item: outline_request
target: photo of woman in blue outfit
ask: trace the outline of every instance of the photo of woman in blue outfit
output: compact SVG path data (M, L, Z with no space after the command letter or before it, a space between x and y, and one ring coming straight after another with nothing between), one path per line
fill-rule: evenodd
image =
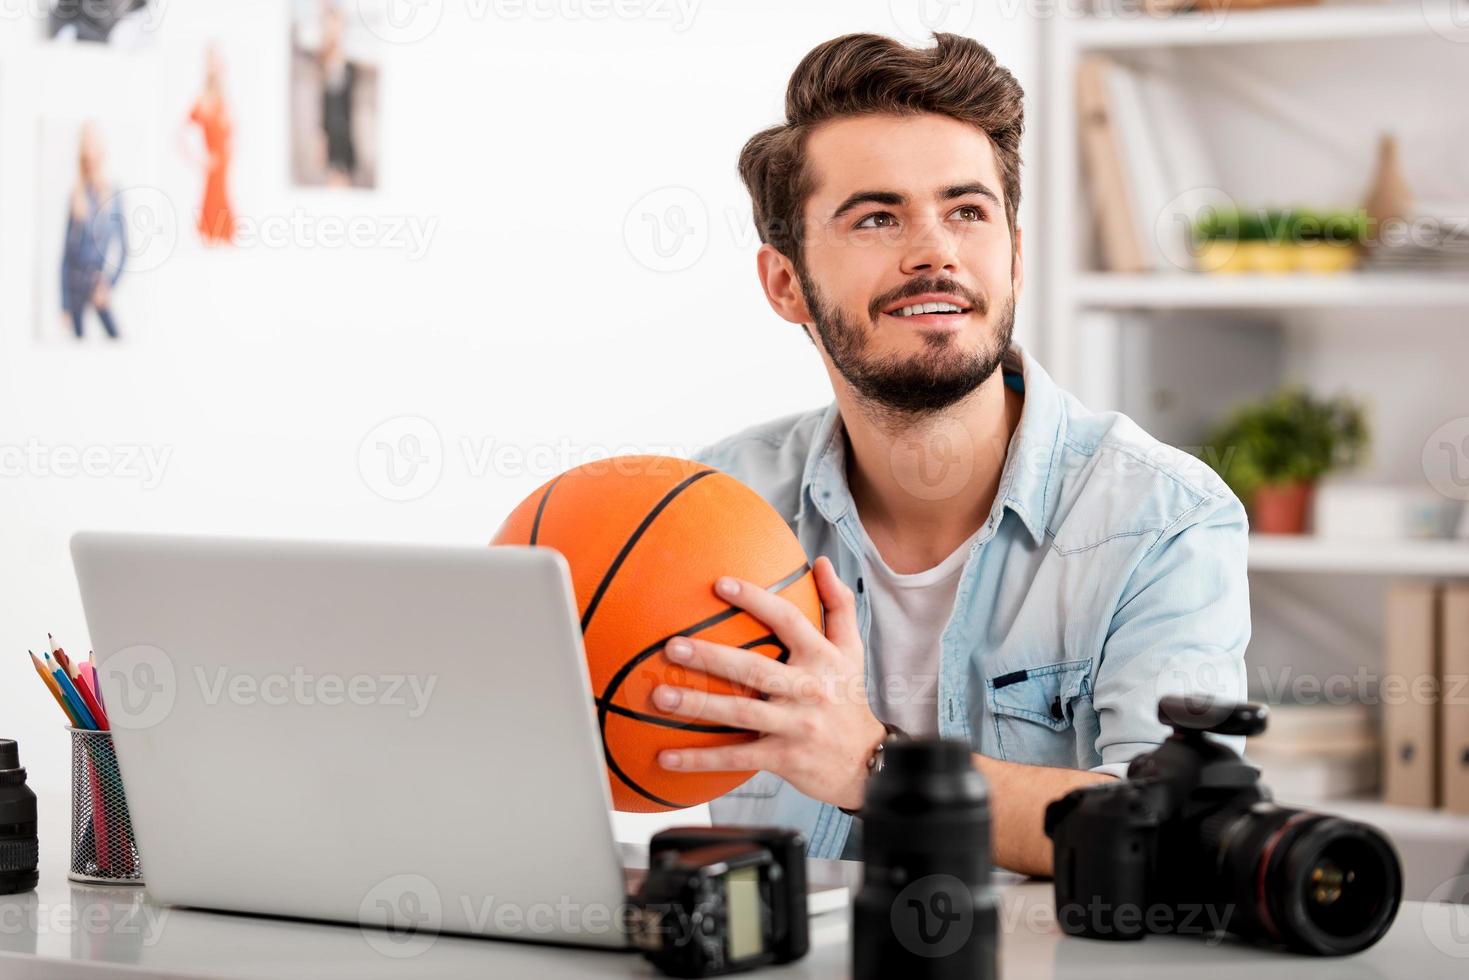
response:
M127 246L126 225L120 193L113 191L104 174L105 152L100 134L95 125L88 122L81 129L77 179L70 193L66 232L61 269L61 303L63 315L78 339L83 338L85 313L89 306L93 308L109 338L117 339L119 334L111 303L112 294L123 272Z

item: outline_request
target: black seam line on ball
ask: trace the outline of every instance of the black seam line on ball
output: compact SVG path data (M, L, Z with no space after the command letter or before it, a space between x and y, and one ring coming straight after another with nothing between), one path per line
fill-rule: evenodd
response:
M690 476L668 491L665 495L648 513L629 537L607 570L590 600L581 621L581 628L584 634L588 627L593 615L619 569L632 549L662 511L681 493L696 481L719 472L713 469L707 469Z
M547 487L540 500L537 507L528 543L532 546L536 545L543 516L549 496L563 476L557 476Z
M593 697L597 707L598 727L608 768L618 779L635 792L660 805L675 809L685 808L689 804L680 804L663 799L648 791L626 775L611 753L606 741L606 722L611 699L635 667L662 649L673 636L698 633L743 611L739 607L731 607L693 625L663 638L637 654L620 668L609 681L600 697ZM767 591L778 593L812 572L809 562L803 562L802 566L769 587Z
M734 726L705 724L659 715L653 715L613 703L605 703L605 709L609 713L658 726L701 733L728 734L736 734L748 731ZM767 635L740 645L742 649L752 649L758 646L769 645L777 646L781 652L773 659L778 662L788 663L790 655L790 649L773 634ZM604 699L594 698L599 707L604 707Z
M649 800L670 809L683 809L687 808L693 804L680 803L662 798L644 788L629 777L616 762L609 753L604 752L608 767L617 778L632 790Z

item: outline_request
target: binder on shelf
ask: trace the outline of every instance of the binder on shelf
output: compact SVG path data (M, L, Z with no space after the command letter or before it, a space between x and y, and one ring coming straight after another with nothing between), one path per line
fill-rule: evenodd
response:
M1115 273L1139 273L1149 270L1135 222L1136 209L1127 177L1118 130L1110 108L1106 82L1111 60L1101 56L1092 56L1082 60L1077 67L1077 110L1080 146L1092 218L1096 222L1100 265L1103 270Z
M1383 800L1390 804L1430 808L1438 805L1438 755L1439 743L1437 719L1439 588L1431 583L1395 582L1389 586L1387 598L1384 685L1392 684L1394 688L1382 691L1383 757Z
M1174 271L1167 266L1169 260L1157 239L1158 223L1169 209L1170 191L1155 130L1144 100L1144 82L1140 73L1110 58L1106 64L1104 83L1110 118L1114 126L1126 180L1131 191L1130 200L1134 211L1131 220L1142 251L1144 266L1151 271Z
M1440 685L1441 738L1440 751L1440 772L1443 807L1453 812L1469 814L1469 583L1445 586L1442 603L1442 651Z

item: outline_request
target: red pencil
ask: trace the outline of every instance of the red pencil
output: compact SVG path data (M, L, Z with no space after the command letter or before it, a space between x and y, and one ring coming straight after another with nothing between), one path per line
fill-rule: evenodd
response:
M75 671L71 664L70 658L66 655L64 650L55 642L52 634L48 633L48 646L51 651L52 655L68 676L74 678Z
M92 685L95 681L89 682L85 672L78 671L74 678L74 684L93 716L100 730L105 731L110 730L110 723L98 697L93 690Z

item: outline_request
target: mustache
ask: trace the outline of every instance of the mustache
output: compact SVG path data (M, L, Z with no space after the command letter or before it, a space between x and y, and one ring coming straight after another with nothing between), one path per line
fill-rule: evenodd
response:
M970 309L983 315L988 314L989 308L987 300L952 280L921 280L908 283L898 291L873 301L869 311L871 319L875 321L884 309L901 300L929 293L948 293L961 297Z

